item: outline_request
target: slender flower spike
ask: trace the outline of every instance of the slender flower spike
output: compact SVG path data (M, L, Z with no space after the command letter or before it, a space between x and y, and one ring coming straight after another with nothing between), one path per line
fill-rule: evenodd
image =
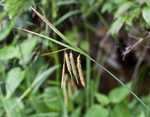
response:
M82 85L85 89L85 82L82 69L80 59L80 54L77 58L77 66L80 79Z
M71 66L69 58L67 53L65 51L65 58L67 66L67 68L72 79L72 77Z
M62 74L61 87L62 88L64 88L65 78L65 62L63 65Z
M72 52L71 51L69 55L71 64L73 74L75 77L77 83L78 85L78 78L77 71L74 60Z

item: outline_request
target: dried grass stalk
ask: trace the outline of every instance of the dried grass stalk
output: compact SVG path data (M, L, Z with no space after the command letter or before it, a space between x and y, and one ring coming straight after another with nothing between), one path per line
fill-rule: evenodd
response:
M77 91L77 87L73 79L72 78L69 82L68 80L68 93L69 97L72 97L72 93L73 91L76 92Z
M71 66L69 58L67 53L65 51L65 58L67 66L67 68L71 76L72 79L72 77Z
M77 87L73 79L72 78L70 82L71 82L72 89L75 91L77 91Z
M59 30L55 28L55 26L51 23L44 17L36 10L31 6L31 8L37 15L38 16L39 16L42 21L46 23L49 27L61 37L60 35L62 35L60 31Z
M64 61L62 72L62 77L61 84L61 88L64 88L65 78L65 63Z
M85 82L82 69L80 59L80 54L77 58L77 66L80 79L82 85L85 89Z
M63 91L64 99L65 107L67 107L68 103L68 98L66 86L67 76L65 73L65 75L64 78L65 76L64 85Z
M69 55L71 64L73 74L75 77L77 83L78 85L78 78L77 71L74 60L72 52L71 51Z

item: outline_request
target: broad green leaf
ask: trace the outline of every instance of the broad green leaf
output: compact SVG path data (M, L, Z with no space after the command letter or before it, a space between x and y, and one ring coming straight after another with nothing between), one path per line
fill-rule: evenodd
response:
M4 101L5 105L4 104L6 111L5 109L7 117L23 117L24 111L24 106L22 102L19 102L17 98L13 98L4 100L5 102Z
M33 109L38 113L45 113L49 112L49 110L45 103L39 99L34 96L34 97L31 98L31 103L30 103Z
M98 102L103 105L108 105L110 103L109 99L106 95L98 93L95 94L97 95L95 95Z
M4 61L14 58L19 58L20 56L20 54L19 49L13 46L7 46L1 49L0 50L0 60Z
M20 59L20 63L23 64L29 63L28 62L32 59L30 58L34 55L33 54L32 52L36 45L37 41L36 37L34 37L30 35L29 35L28 39L24 41L19 45L22 56L21 58L23 59Z
M83 101L85 101L85 97L86 95L84 91L82 90L77 91L79 92L73 93L72 98L72 100L76 103L80 105L82 105L86 102Z
M131 117L130 112L126 105L127 104L120 103L122 104L116 104L111 113L111 117Z
M86 40L84 40L80 42L80 47L87 52L88 52L89 48L89 42Z
M129 90L130 89L131 89L131 83L128 83L126 86L129 88L128 90L126 87L118 87L112 90L111 91L109 94L109 98L112 103L119 103L123 101L129 94Z
M138 19L141 14L140 11L142 10L139 8L134 8L136 9L131 9L133 10L128 11L128 15L126 15L125 21L127 25L128 25L132 26L134 22L135 19Z
M9 46L4 47L1 49L0 50L0 60L4 61L9 60L13 58L22 58L23 56L23 60L24 62L30 60L30 56L33 54L31 53L34 48L36 45L36 40L35 36L34 38L30 36L28 40L23 41L21 44L16 47L11 45Z
M109 114L109 110L106 109L99 105L93 105L92 107L88 108L87 113L86 111L85 117L108 117Z
M113 35L118 34L119 30L120 30L124 23L124 19L120 17L111 25L109 32Z
M145 113L142 111L138 117L145 117Z
M37 38L30 35L29 35L28 39L22 42L21 45L20 45L23 56L28 56L30 53L31 55L31 53L36 45L37 39Z
M150 25L150 7L145 7L142 11L142 13L143 17L146 22L146 23Z
M72 112L71 117L80 117L81 109L80 107L76 109Z
M14 25L15 25L15 21L14 20L10 22L9 22L5 20L1 23L3 24L1 28L0 26L1 30L0 28L0 41L4 40L8 35L11 31Z
M46 88L43 95L44 101L45 103L48 107L50 111L60 111L61 109L61 101L60 96L57 95L60 94L61 94L59 88L57 87L48 87L50 88Z
M121 15L125 13L133 4L132 2L127 2L123 3L123 4L119 6L119 8L115 14L115 18L117 18Z
M18 67L11 69L8 73L6 82L6 86L7 98L9 98L15 91L20 84L22 80L23 80L25 75L25 71L23 71Z

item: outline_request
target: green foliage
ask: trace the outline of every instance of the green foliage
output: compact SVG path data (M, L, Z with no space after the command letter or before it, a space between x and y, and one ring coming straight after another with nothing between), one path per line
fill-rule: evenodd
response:
M103 94L101 94L97 93L96 96L97 101L101 104L104 105L108 105L110 102L109 98Z
M115 18L114 24L113 22L110 29L110 33L113 35L116 34L114 35L118 34L118 33L121 28L124 22L126 26L132 26L139 21L142 24L144 21L144 19L149 26L149 2L150 2L149 0L147 1L142 0L140 1L136 0L138 1L122 0L117 1L115 0L111 0L109 1L104 2L104 4L102 8L102 13L106 13L107 12L113 15L114 20ZM141 15L143 16L142 21L141 19Z
M116 104L112 111L111 116L114 117L121 117L119 116L124 117L131 117L131 114L127 106L128 105L123 104L125 103L119 103L121 104Z
M124 21L125 20L121 17L117 19L112 25L110 29L110 33L114 35L118 34L119 31L123 25Z
M111 91L109 94L109 98L112 103L119 103L123 101L129 94L129 90L127 88L123 87L119 87L117 88L116 88L112 90ZM130 90L131 88L131 84L130 82L127 86ZM117 97L117 98L116 99L116 97Z
M98 105L94 105L92 106L88 109L86 114L85 117L100 117L98 116L104 117L108 117L109 113L109 110L102 107L103 106Z
M145 7L142 12L143 17L147 24L150 25L150 7Z
M16 89L20 84L22 80L23 80L25 75L25 71L23 71L18 67L16 68L10 69L12 70L8 72L8 74L6 82L6 88L7 96L6 97L8 98L13 94Z
M19 52L19 48L17 48L13 46L7 46L1 49L0 50L0 59L1 61L5 61L6 59L6 61L13 58L19 58L20 56Z
M89 19L96 19L95 14L99 14L99 20L103 20L102 22L106 25L112 35L117 35L123 26L127 27L131 27L138 22L141 26L149 28L150 24L150 1L138 0L133 1L129 0L54 0L29 1L23 0L2 0L0 3L0 7L2 7L2 12L0 11L0 66L0 117L83 117L146 117L150 117L150 112L144 108L142 104L147 104L150 108L150 101L149 96L147 96L141 100L131 91L131 83L125 84L105 68L98 63L85 52L89 52L91 48L91 44L89 41L89 29L99 34L99 30L90 24ZM86 71L84 71L86 78L86 89L79 88L78 90L68 95L67 102L67 106L65 103L64 91L60 87L61 66L63 60L62 56L63 52L58 49L62 49L62 47L80 53L86 57ZM111 76L121 84L122 86L113 89L106 95L98 91L99 83L102 70L106 71ZM34 14L29 7L30 5L34 6L42 15L46 17L66 35L57 32L57 30L54 26L52 29L56 34L64 40L56 39L58 37L40 20ZM36 32L35 36L16 30L16 27L25 27ZM109 14L114 20L109 25L103 16ZM146 74L148 68L142 68L140 75L143 79ZM97 71L90 62L96 63L101 69L97 76ZM138 101L129 99L130 94L134 95ZM41 56L46 52L48 53L52 51L51 55L45 56ZM92 33L92 42L94 37ZM67 95L69 91L66 89ZM82 34L87 33L86 36ZM93 70L95 74L93 76Z

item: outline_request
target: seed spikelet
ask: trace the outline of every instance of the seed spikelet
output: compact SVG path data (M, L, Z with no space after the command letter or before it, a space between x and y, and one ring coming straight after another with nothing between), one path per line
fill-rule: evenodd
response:
M77 58L77 66L80 79L82 85L85 89L85 82L82 69L80 59L80 54Z
M65 58L67 66L67 68L72 79L72 77L71 66L69 58L67 53L65 51Z
M69 55L71 64L73 74L75 77L77 83L78 85L78 78L77 71L74 60L72 52L71 51Z

